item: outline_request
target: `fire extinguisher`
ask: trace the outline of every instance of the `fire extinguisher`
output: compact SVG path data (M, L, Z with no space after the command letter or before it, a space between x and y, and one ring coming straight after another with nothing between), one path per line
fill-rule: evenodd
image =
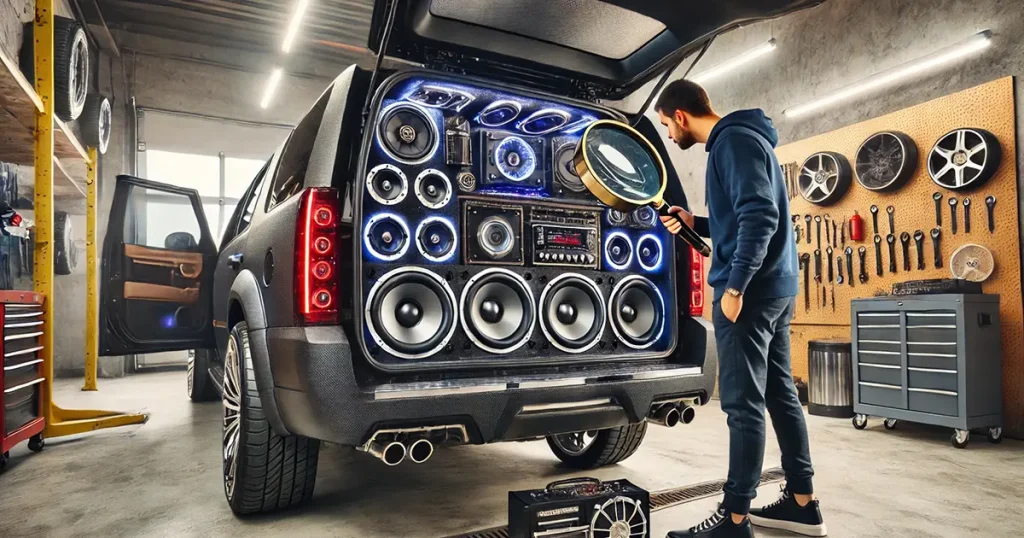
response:
M856 211L849 221L851 241L864 241L864 224L863 220Z

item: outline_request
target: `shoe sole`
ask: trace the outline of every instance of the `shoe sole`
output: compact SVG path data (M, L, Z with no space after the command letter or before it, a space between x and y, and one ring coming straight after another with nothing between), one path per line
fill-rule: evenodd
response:
M754 526L787 531L805 536L816 537L823 537L827 536L827 530L825 524L813 525L798 523L789 521L764 518L750 514L749 519Z

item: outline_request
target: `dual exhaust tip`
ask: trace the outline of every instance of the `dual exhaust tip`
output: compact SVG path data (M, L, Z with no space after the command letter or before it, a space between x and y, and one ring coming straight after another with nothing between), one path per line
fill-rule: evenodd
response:
M374 443L370 448L369 452L389 466L397 466L407 458L414 463L419 464L426 462L432 455L434 451L434 446L432 442L426 439L418 439L407 446L406 444L398 441L394 441L387 443Z
M691 423L695 417L695 409L691 406L685 404L667 403L655 408L648 416L646 421L667 427L673 427L680 423L687 424Z

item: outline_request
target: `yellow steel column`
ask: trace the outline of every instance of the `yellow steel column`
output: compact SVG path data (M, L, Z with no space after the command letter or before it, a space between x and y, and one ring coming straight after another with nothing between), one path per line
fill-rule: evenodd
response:
M86 276L87 280L85 328L85 377L83 391L97 391L98 329L98 279L97 270L98 266L96 236L97 172L98 151L91 146L88 151L90 162L88 166L86 201Z
M42 294L45 300L43 334L39 339L43 349L39 351L39 356L43 361L44 381L42 390L44 402L51 402L53 397L53 338L55 302L53 292L54 263L52 246L53 228L53 162L54 140L53 136L54 112L53 96L54 92L53 68L54 48L54 23L53 0L36 0L34 31L34 62L35 88L43 103L43 111L36 114L34 161L34 209L35 233L33 278L35 291ZM51 405L43 405L47 428L53 422Z

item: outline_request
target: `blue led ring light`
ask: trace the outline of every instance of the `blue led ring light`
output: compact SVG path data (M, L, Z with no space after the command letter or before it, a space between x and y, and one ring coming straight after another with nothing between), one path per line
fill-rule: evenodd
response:
M618 231L610 233L605 239L604 246L606 264L616 270L623 270L629 267L632 257L633 245L631 240L625 233ZM612 254L608 251L612 244L612 239L620 238L624 240L628 246L629 251L625 257L625 262L621 264L616 264L613 260Z
M364 227L364 244L370 254L382 261L393 261L402 257L408 251L410 240L409 228L405 221L400 216L390 213L378 213L370 218ZM386 220L390 220L395 222L404 234L404 243L398 251L390 255L379 252L373 246L370 234L377 223Z
M660 268L663 257L663 250L661 240L653 234L644 234L637 242L635 250L637 260L643 269L649 272L657 271ZM655 249L656 256L652 263L644 263L644 253L645 245L653 241L653 245L646 247Z
M531 176L536 171L536 156L534 151L522 138L515 136L509 136L498 142L494 150L495 165L504 177L515 182L522 182Z
M417 226L416 233L416 238L417 248L422 255L429 260L436 262L444 262L453 258L458 251L458 246L457 233L454 226L451 221L444 217L436 216L425 219ZM424 245L422 236L427 225L431 224L436 222L440 223L451 232L452 244L448 252L441 256L434 256L427 251Z

